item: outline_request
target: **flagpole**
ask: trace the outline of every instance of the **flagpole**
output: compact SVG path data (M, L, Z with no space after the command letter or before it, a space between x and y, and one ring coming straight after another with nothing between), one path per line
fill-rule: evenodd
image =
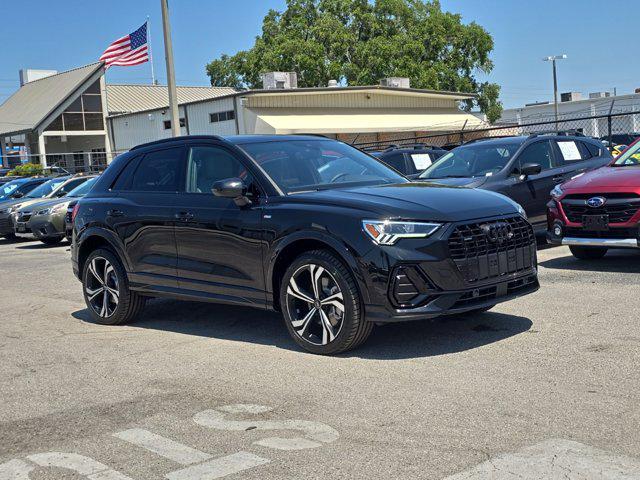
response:
M149 54L149 59L151 71L152 80L152 84L155 85L156 83L155 75L154 70L153 58L151 44L150 26L149 23L149 17L147 14L147 38Z
M181 132L180 128L176 86L175 81L175 75L173 59L173 51L172 47L170 27L168 7L168 0L161 0L162 15L163 21L163 28L165 51L165 58L167 74L169 105L171 118L172 136L179 136Z

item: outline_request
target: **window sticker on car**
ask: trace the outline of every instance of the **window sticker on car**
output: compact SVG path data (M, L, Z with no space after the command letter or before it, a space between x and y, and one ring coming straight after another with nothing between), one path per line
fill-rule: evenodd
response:
M417 171L418 170L423 170L427 168L432 164L432 160L430 154L427 153L423 154L411 154L411 157Z
M564 160L570 161L575 160L581 160L581 156L577 146L574 141L559 141L558 144L559 147L563 156Z

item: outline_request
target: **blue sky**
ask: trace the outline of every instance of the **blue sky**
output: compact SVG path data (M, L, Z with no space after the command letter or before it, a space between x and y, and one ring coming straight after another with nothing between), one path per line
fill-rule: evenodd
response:
M551 99L551 66L541 60L544 56L565 53L570 57L559 63L559 86L561 91L572 90L584 92L618 89L618 93L630 93L640 85L640 63L637 59L640 2L583 0L442 0L444 9L462 14L464 22L476 21L494 36L495 48L492 55L496 68L487 78L502 85L502 99L506 107L520 106L529 102ZM25 67L64 70L95 61L107 45L117 38L134 30L150 15L152 47L157 76L163 84L166 77L161 30L160 2L156 0L111 0L107 2L88 2L84 0L4 0L5 11L28 11L28 16L5 19L0 25L0 103L18 87L18 70ZM177 83L183 85L207 85L204 64L222 53L231 53L250 47L260 30L262 18L270 8L282 9L285 0L171 0L171 11ZM150 69L148 63L137 67L113 67L106 76L109 82L150 83Z

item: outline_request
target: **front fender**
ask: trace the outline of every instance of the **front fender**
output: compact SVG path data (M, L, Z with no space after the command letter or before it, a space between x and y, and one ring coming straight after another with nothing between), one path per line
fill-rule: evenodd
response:
M354 247L324 231L307 229L303 230L299 230L277 240L272 243L266 258L265 272L267 289L271 290L274 273L274 268L281 253L288 247L297 242L310 240L323 243L335 251L352 272L356 280L358 288L364 302L369 302L369 289L362 272L363 265L359 260L361 257ZM268 292L273 295L273 290Z

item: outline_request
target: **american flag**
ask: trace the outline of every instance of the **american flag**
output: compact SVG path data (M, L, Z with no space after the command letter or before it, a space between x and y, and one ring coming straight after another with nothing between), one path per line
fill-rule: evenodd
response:
M112 66L131 66L143 63L149 61L147 31L147 22L133 32L113 42L104 52L99 60L105 62L105 68Z

